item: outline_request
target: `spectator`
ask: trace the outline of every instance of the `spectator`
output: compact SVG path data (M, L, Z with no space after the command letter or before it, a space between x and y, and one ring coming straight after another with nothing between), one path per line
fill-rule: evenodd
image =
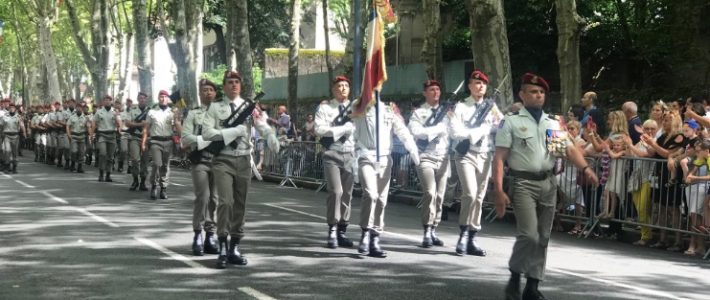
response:
M627 188L628 192L632 193L632 201L638 213L638 222L645 224L650 224L652 211L650 203L651 181L651 174L653 169L654 163L650 161L636 161L633 166L633 169L627 183ZM650 147L646 142L640 141L634 145L629 136L625 140L627 145L628 155L634 157L651 157L649 151ZM632 244L646 247L652 238L651 228L647 226L641 226L641 238ZM643 129L644 135L651 137L655 136L658 126L654 120L649 119L643 123Z
M315 130L315 124L313 116L313 114L307 114L307 119L303 127L302 132L302 140L305 141L315 141L316 137Z
M708 186L707 182L710 180L710 176L708 176L708 164L710 153L710 141L698 141L694 147L696 156L692 163L693 168L685 179L685 183L690 184L686 189L686 194L690 216L690 225L691 229L697 232L704 233L698 227L704 228L703 224L703 204L706 197L706 193ZM703 236L691 235L690 240L690 245L684 254L693 256L696 255L702 255L706 250Z
M560 178L559 186L563 197L566 201L559 200L559 202L565 202L564 206L568 207L572 205L574 206L575 215L581 217L582 212L584 205L584 199L582 193L582 188L577 183L577 178L579 170L571 164ZM580 128L581 124L577 120L572 120L567 123L567 129L568 137L581 152L583 148L586 143L579 135ZM581 218L576 218L576 223L573 229L568 232L569 234L576 235L581 233Z
M596 133L606 133L605 121L603 113L594 105L597 99L597 94L591 91L584 94L581 100L581 103L584 108L584 114L581 121L582 125L582 133L584 133L588 121L591 119L597 124L597 128Z
M668 110L667 106L662 101L658 101L652 106L651 115L651 119L655 121L659 126L660 127L662 127L663 121L663 117ZM663 129L659 128L656 132L654 139L656 139L662 135L663 135Z
M583 107L579 104L574 104L572 105L571 105L567 113L568 119L574 121L581 122L585 112ZM581 126L580 129L581 131Z
M637 114L637 104L632 101L626 101L622 106L622 110L627 120L628 133L634 145L640 141L640 137L643 131L641 121Z

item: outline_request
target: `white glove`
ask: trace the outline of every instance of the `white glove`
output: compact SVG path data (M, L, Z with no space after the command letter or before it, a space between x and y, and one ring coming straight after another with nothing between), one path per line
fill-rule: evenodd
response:
M267 143L267 147L273 151L274 153L278 153L280 149L280 145L279 140L276 136L275 134L269 134L266 139Z
M351 134L354 130L354 126L352 123L348 122L341 126L333 127L332 126L331 132L332 130L334 140L336 140L340 139L340 137Z
M221 132L223 139L225 144L229 144L233 141L237 139L238 137L243 136L241 137L247 136L247 130L246 126L242 125L240 125L235 127L222 129Z
M410 158L412 162L413 162L415 166L419 166L420 162L420 158L418 152L411 152L410 154Z
M441 124L437 126L436 135L438 137L444 137L448 135L448 131L446 126L442 124Z

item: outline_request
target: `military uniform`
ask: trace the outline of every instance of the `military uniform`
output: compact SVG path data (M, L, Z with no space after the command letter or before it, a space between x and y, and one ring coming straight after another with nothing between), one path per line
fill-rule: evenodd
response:
M30 126L32 133L35 145L34 149L35 155L34 162L43 162L44 145L42 142L42 134L44 130L40 126L43 114L38 112L35 113L30 122Z
M205 142L202 136L203 127L203 123L206 116L208 106L202 106L189 111L183 123L183 129L181 133L181 142L185 148L189 146L192 165L191 172L193 183L193 190L195 194L195 199L193 207L193 218L192 222L195 235L193 242L193 254L201 256L203 252L210 254L218 254L214 234L216 230L215 216L216 204L216 188L214 182L214 175L212 171L212 155L207 151L203 149L198 149L198 145ZM206 233L205 241L201 242L201 233L203 229Z
M120 133L118 145L119 146L118 157L118 165L117 172L121 173L123 170L124 164L127 160L129 151L129 144L130 132L129 128L125 125L125 121L131 121L130 115L131 107L126 107L126 109L120 113L121 120L125 120L122 123Z
M9 112L4 114L4 116L0 116L0 127L2 130L2 149L5 166L8 169L13 173L17 173L17 160L20 137L20 134L25 134L25 128L21 116L16 112L11 114Z
M95 124L95 133L98 137L97 145L98 151L98 165L100 172L99 181L113 182L110 175L113 164L114 155L116 147L116 139L118 127L121 122L119 114L111 107L108 109L102 107L97 109L93 117Z
M418 140L418 145L427 145L419 147L420 163L417 169L422 191L421 208L421 220L424 230L423 247L429 247L433 245L443 246L443 242L437 236L436 229L441 221L443 200L446 191L447 179L450 173L450 165L448 153L449 148L448 125L449 121L447 116L437 124L427 125L428 120L437 118L436 113L446 114L448 112L440 111L438 103L434 108L425 102L421 107L414 111L409 121L409 127L414 137Z
M70 170L73 171L75 166L78 173L84 173L82 165L86 150L86 143L91 121L90 117L83 113L79 114L75 113L67 120L67 125L71 138L71 163Z
M380 147L379 160L377 156L376 107L370 107L364 116L352 119L355 129L354 135L356 143L356 152L358 156L358 167L360 182L363 191L360 224L362 231L358 252L377 257L384 257L385 253L379 246L379 237L384 229L384 219L391 175L392 159L390 154L392 146L392 134L396 135L403 143L416 165L418 165L419 159L415 141L406 126L401 116L394 113L393 107L378 101L379 112L379 143Z
M54 121L57 126L57 137L56 135L57 143L56 155L57 159L57 167L61 167L64 165L65 169L69 169L70 153L70 146L69 139L66 132L66 123L70 116L71 117L73 111L67 108L63 110L59 110L55 113L55 117ZM65 164L62 164L62 160L63 158Z
M322 154L324 174L327 185L328 193L326 201L327 210L326 215L326 221L329 227L328 236L328 246L332 248L339 246L351 247L352 243L345 235L350 220L352 195L354 180L353 170L354 148L353 126L351 121L341 125L336 125L332 122L339 116L341 111L346 114L345 110L350 102L346 100L342 103L334 99L325 104L320 105L315 115L315 133L322 138L332 138L333 142Z
M176 116L170 108L165 105L165 108L157 107L149 111L147 117L147 128L150 141L149 145L150 153L152 158L151 167L151 172L149 177L151 186L151 199L157 199L157 188L160 187L160 199L167 199L166 189L168 184L170 167L170 158L175 145L172 138L177 121Z
M130 172L133 177L133 183L131 186L130 190L140 189L142 191L146 191L148 190L145 183L148 171L148 165L150 157L149 151L141 151L142 135L142 127L133 127L128 130L129 134L128 145L130 161ZM146 119L149 109L146 107L142 107L136 106L129 110L129 119L126 121L135 122L142 122ZM140 175L140 184L137 182Z

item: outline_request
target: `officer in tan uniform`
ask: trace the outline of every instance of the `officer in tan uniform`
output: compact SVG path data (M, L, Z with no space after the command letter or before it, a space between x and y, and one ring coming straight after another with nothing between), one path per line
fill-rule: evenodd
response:
M216 226L214 213L216 209L216 191L213 174L211 170L212 164L212 154L205 150L198 147L206 142L202 135L204 118L209 107L216 97L216 84L206 79L199 81L201 106L189 111L184 121L181 136L182 148L188 151L190 160L192 164L191 169L195 199L193 207L193 226L194 234L192 246L193 255L200 256L204 254L219 254L215 234ZM202 234L203 228L206 233L203 243Z
M320 105L315 115L315 133L321 137L321 143L326 148L323 154L323 165L325 178L328 186L328 195L326 201L327 210L326 221L329 227L328 232L327 244L328 248L345 247L352 247L353 243L346 235L351 213L351 203L354 179L353 170L354 149L353 126L352 122L339 122L335 120L340 117L346 117L350 112L346 111L349 104L350 83L346 76L337 76L334 80L331 87L335 98L326 103Z
M137 189L141 191L147 191L146 181L149 158L149 151L144 151L141 149L143 130L147 123L146 120L149 110L146 105L147 99L147 94L140 92L137 98L138 106L126 110L129 114L129 118L124 121L128 130L129 135L128 145L130 160L130 173L132 174L133 180L129 190L134 191Z
M57 132L59 128L56 123L57 118L56 114L58 109L62 105L58 102L54 102L54 103L50 105L50 110L43 121L46 125L48 129L47 140L47 156L46 163L49 165L55 165L55 161L57 152Z
M396 135L402 142L415 166L419 166L419 157L416 144L403 119L395 110L395 105L386 105L378 100L379 114L379 134L377 131L375 106L369 107L363 116L357 117L352 120L355 127L356 152L358 156L358 167L360 182L362 189L362 203L360 221L362 233L358 249L359 253L375 257L386 257L386 253L381 248L379 244L381 234L384 230L384 220L391 175L392 163L391 153L392 143L392 134ZM380 151L378 161L377 144L378 138Z
M17 173L17 166L18 162L17 160L20 136L26 137L26 130L21 116L17 113L15 104L11 102L9 105L7 113L0 117L0 129L2 129L2 145L3 159L6 164L10 165L4 167L12 173Z
M149 177L151 186L150 198L154 200L158 198L158 193L157 188L160 186L159 199L168 199L166 191L169 179L170 159L174 145L172 137L174 133L180 133L182 129L178 116L172 111L168 105L170 101L169 94L166 90L161 90L158 95L159 101L159 106L149 111L143 133L142 145L141 146L142 151L149 149L152 159L151 168L151 172ZM146 148L149 135L150 137L150 147Z
M76 167L77 173L84 173L82 162L83 164L86 150L87 135L92 137L93 133L92 125L90 117L85 114L86 106L82 101L75 109L75 113L68 119L66 127L66 134L70 137L71 149L71 161L70 170L74 171Z
M113 163L113 154L115 153L118 130L121 126L121 122L120 115L112 108L113 98L107 94L102 101L102 107L96 108L91 127L96 129L94 133L99 136L97 142L98 152L99 182L113 182L110 176Z
M132 99L128 98L127 97L126 102L125 110L121 103L117 102L120 113L121 120L123 120L122 125L120 132L118 147L119 148L118 155L118 166L116 171L122 174L124 165L128 158L129 146L128 147L130 135L129 130L126 124L126 120L130 120L130 113L133 106Z
M547 249L554 216L557 197L557 182L554 175L555 160L565 156L592 182L597 183L597 177L589 166L580 152L566 139L566 133L557 118L546 114L542 110L549 87L546 81L541 77L527 72L522 78L519 96L523 100L524 108L506 116L497 133L494 166L494 179L497 216L502 217L510 200L503 188L504 162L507 162L509 175L513 178L511 197L516 218L518 234L509 263L511 274L505 293L506 300L521 299L520 286L520 274L525 274L527 280L522 299L547 299L538 291L538 284L544 277Z
M224 128L223 121L228 119L235 111L239 113L247 108L246 101L240 97L241 87L241 76L236 71L226 71L223 80L224 98L220 101L211 104L203 123L203 138L208 141L224 141L225 146L212 161L212 170L219 200L217 210L218 219L217 230L219 246L219 254L216 265L218 269L225 269L228 263L239 265L247 265L247 259L239 252L239 244L244 235L244 230L247 196L252 175L253 163L251 155L253 148L251 134L251 126L255 127L262 137L266 139L268 147L277 154L279 149L279 143L274 130L268 126L265 116L258 107L252 112L251 116L244 124L229 128ZM227 240L230 235L229 248L227 248Z
M463 191L461 198L461 210L458 221L460 230L460 234L456 249L458 255L467 254L477 256L486 256L486 251L481 248L476 241L475 236L481 229L481 222L482 204L485 197L491 170L491 165L494 149L494 135L503 116L492 98L484 98L487 90L488 78L483 72L477 70L471 73L468 84L470 96L462 102L457 104L451 116L450 129L453 139L458 140L458 144L456 148L455 162L456 170L460 180ZM468 144L467 148L461 146Z
M417 169L422 191L421 210L421 218L424 229L424 234L421 247L428 248L433 245L440 246L445 245L437 236L436 229L441 220L443 201L450 170L448 153L449 145L447 112L444 107L440 107L441 85L437 80L427 80L423 85L423 94L425 98L425 103L413 112L409 122L409 128L417 142L420 158L420 163Z
M36 105L35 113L30 122L30 127L33 135L35 146L34 150L35 156L34 162L43 162L44 152L44 143L42 143L42 136L45 129L41 125L41 121L44 115L44 106L40 105Z
M66 131L66 124L67 120L71 117L74 111L75 107L75 99L70 99L66 101L65 100L64 109L57 111L55 115L56 119L55 122L58 127L57 132L57 167L62 167L62 164L65 170L69 170L70 166L70 146L69 137ZM61 163L63 158L64 164Z

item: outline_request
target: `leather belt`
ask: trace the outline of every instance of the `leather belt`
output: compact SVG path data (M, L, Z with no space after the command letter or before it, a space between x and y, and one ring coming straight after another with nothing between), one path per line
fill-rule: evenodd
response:
M117 132L113 130L109 130L111 131L98 131L98 133L103 134L114 134Z
M10 136L14 136L18 135L18 132L3 132L4 135Z
M170 136L154 136L149 138L152 140L159 141L171 141L172 139L172 137Z
M509 175L513 177L515 177L527 180L538 181L542 181L547 179L552 176L553 176L553 172L554 171L550 170L538 172L520 171L511 169L509 171Z

